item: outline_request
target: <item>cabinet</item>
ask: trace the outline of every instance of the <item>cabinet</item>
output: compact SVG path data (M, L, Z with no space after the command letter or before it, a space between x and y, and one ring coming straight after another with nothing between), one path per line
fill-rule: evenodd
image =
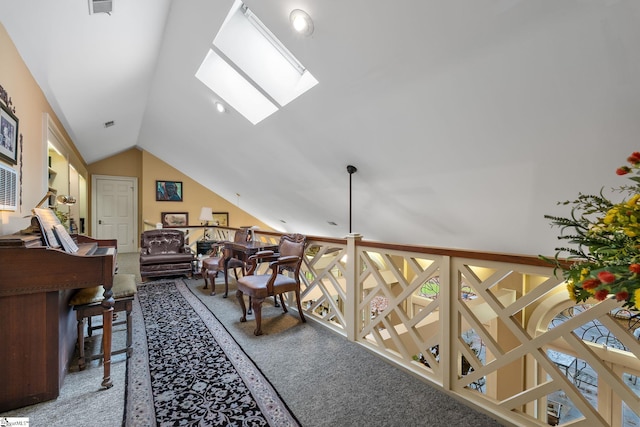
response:
M48 206L54 208L59 212L67 216L66 226L70 231L85 234L84 226L88 211L88 191L86 178L88 174L81 161L61 136L53 124L49 123L47 138L47 174L47 189L50 195ZM61 204L56 200L56 196L70 196L77 201L71 205Z
M202 255L207 256L212 254L214 250L213 251L212 245L218 243L218 241L214 240L199 240L201 241L197 241L196 246L197 255Z

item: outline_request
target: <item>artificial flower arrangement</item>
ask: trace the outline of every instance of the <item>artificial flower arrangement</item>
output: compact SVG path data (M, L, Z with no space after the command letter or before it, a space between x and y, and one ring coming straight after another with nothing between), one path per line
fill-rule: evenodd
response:
M542 258L554 264L557 269L561 269L566 280L570 297L577 302L583 302L591 298L601 301L612 296L619 301L624 301L624 306L632 310L640 310L640 152L634 152L627 160L630 165L621 167L616 170L617 175L630 177L634 184L617 188L621 193L628 194L628 198L620 203L613 203L603 196L602 189L599 195L585 195L580 193L577 199L559 203L566 205L573 205L570 218L545 215L553 225L561 228L559 239L578 246L577 248L561 247L556 249L555 259Z

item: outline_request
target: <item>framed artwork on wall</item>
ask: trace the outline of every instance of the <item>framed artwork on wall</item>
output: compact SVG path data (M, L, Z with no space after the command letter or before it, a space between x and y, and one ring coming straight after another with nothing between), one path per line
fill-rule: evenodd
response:
M161 220L163 227L184 227L188 226L188 212L161 212Z
M229 221L229 216L228 212L214 212L212 213L213 219L213 223L221 227L228 227Z
M13 113L4 103L0 102L1 109L0 110L0 158L12 164L17 164L18 140L18 118Z
M166 181L156 180L156 201L183 201L183 183L179 181Z

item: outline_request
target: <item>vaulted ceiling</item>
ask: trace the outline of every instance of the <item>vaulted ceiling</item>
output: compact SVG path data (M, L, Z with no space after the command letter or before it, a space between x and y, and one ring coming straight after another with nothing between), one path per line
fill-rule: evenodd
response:
M148 151L276 229L343 238L349 231L349 175L345 166L354 164L359 170L352 175L352 230L368 240L527 254L551 254L558 241L543 214L569 214L555 202L623 184L614 172L632 151L640 148L640 2L633 0L348 0L248 0L244 2L315 76L320 84L255 126L231 109L219 115L212 104L218 98L194 76L233 0L115 0L112 14L89 14L88 0L0 0L0 20L88 164L136 146ZM288 13L297 8L308 11L316 26L310 38L296 35L289 25ZM107 120L116 124L105 129Z

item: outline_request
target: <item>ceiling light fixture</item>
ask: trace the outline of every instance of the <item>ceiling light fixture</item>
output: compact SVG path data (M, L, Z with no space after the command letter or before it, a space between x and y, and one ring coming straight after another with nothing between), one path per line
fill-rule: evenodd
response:
M219 102L215 102L215 106L217 111L220 113L224 113L226 112L226 108L223 104Z
M299 9L294 9L290 14L290 21L293 27L296 32L305 36L309 36L313 33L314 29L314 25L312 20L310 16L304 11Z

